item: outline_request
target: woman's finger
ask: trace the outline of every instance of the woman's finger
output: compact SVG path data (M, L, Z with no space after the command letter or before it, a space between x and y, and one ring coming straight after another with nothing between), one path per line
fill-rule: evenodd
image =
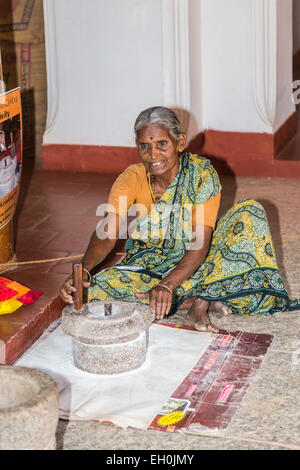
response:
M67 280L64 285L65 285L69 293L75 292L76 290L76 289L73 285L73 280L71 279L69 280ZM88 281L83 281L82 284L84 288L88 288L89 287L91 283Z
M158 319L162 319L168 312L170 307L169 307L172 297L169 292L167 292L164 290L158 288L153 290L153 296L155 304L155 310L156 318Z
M165 293L165 294L162 299L161 304L161 316L159 317L163 318L168 314L170 309L171 301L170 302L171 297L169 293Z
M172 298L170 295L167 300L167 306L165 314L166 317L170 312L172 304Z
M165 304L164 297L164 292L163 292L160 290L158 290L158 293L156 299L156 314L157 318L162 319L164 315Z
M73 297L70 295L68 293L66 290L67 289L61 288L60 293L60 295L63 301L67 303L73 303Z
M157 286L149 291L142 293L134 293L135 297L141 299L145 298L149 298L149 306L151 313L155 314L156 318L160 319L167 315L171 307L171 303L172 297L169 292L166 292L166 290L161 289Z
M71 292L76 292L76 288L72 286L67 286L66 289L69 294L73 293Z
M61 288L60 291L60 295L64 302L67 303L72 304L73 302L73 298L72 294L76 291L76 289L73 285L73 280L72 278L68 278L64 283Z
M156 296L156 294L155 289L151 289L149 292L149 302L150 312L156 316L156 318L158 318L157 315Z
M76 291L76 289L73 285L73 280L72 278L68 278L64 283L62 287L64 289L69 293Z

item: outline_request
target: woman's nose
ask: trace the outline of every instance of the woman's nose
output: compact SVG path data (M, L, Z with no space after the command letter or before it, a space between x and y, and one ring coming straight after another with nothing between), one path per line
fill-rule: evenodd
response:
M158 157L158 150L155 145L154 145L150 147L150 157L153 161L154 160Z

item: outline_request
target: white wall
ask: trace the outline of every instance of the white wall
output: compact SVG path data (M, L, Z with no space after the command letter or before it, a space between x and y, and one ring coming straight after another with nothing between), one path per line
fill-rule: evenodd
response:
M51 66L56 69L57 89L50 91L50 98L57 93L57 109L52 109L52 115L48 119L54 123L44 136L44 143L48 143L133 146L133 124L138 113L146 107L161 103L163 99L161 29L161 0L48 0L44 2L46 21L46 37L48 53L52 58Z
M295 109L290 98L292 87L292 0L71 0L44 0L48 83L48 122L43 143L134 146L133 126L136 116L142 109L159 104L172 105L190 112L189 138L204 129L239 132L275 132Z
M190 113L188 137L192 137L204 129L203 118L203 92L202 69L203 65L202 54L202 47L203 35L202 20L205 20L202 16L202 3L198 0L188 0L189 4L189 44L190 54L189 58L190 66Z
M203 0L202 15L202 56L203 82L203 104L204 128L226 131L233 131L248 132L260 130L268 130L257 120L257 114L252 99L251 48L251 15L250 2L246 0L228 0L224 1L216 0Z
M242 132L275 132L295 109L291 101L292 67L292 49L291 0L278 0L265 2L265 0L202 0L201 24L202 32L202 86L203 126L207 129L211 128L216 130ZM264 44L265 33L269 36ZM273 23L277 16L277 26ZM267 7L264 13L264 3Z

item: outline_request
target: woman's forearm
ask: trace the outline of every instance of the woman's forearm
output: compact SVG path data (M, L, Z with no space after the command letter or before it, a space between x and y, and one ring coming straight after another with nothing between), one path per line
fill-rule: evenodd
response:
M86 270L90 271L97 265L103 261L113 249L115 247L117 240L116 234L118 233L120 221L119 216L111 213L108 213L102 220L96 230L92 235L89 244L85 253L82 259L83 266Z
M162 283L173 289L180 285L183 281L190 278L201 265L205 260L209 251L211 238L212 234L212 228L205 226L203 241L203 246L199 249L191 249L185 254L176 267L172 271L172 272L163 279Z
M162 283L174 289L181 284L184 280L189 279L200 266L204 261L208 252L208 248L206 251L202 250L198 252L192 251L188 251L181 260L173 271L163 279Z
M108 238L103 240L98 238L98 237L95 231L91 237L89 244L85 253L81 261L83 264L84 268L90 271L97 265L103 261L113 249L116 243L116 239L112 239Z

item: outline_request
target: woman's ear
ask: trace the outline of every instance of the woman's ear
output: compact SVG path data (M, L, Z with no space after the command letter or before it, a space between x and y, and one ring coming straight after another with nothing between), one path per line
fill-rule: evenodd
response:
M177 150L180 152L182 152L186 146L187 140L187 135L185 133L181 133L183 134L180 134L177 144Z

